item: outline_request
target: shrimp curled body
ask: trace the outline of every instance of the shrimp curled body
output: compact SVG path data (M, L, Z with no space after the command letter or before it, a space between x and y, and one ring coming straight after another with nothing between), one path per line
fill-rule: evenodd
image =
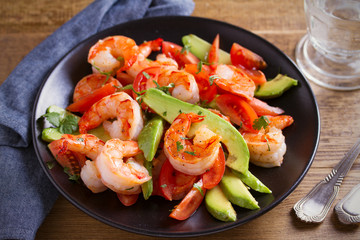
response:
M93 72L97 73L98 72L110 73L111 75L115 75L117 71L122 71L126 70L132 66L137 59L139 51L138 47L133 39L123 36L111 36L104 39L99 40L96 44L91 47L88 56L88 62L93 65Z
M249 149L250 155L250 161L254 164L258 166L269 168L274 167L281 166L286 149L285 137L282 133L282 130L273 126L271 126L265 130L261 129L258 133L244 133L243 137L247 143Z
M202 121L204 116L200 116L193 113L181 113L173 122L171 126L165 134L164 143L164 150L165 154L174 168L179 171L191 175L200 175L209 169L213 165L219 150L221 137L217 135L203 125L195 132L195 136L192 141L186 138L186 135L190 129L191 123L200 122Z
M62 151L70 151L82 154L93 160L94 161L87 160L83 166L81 167L80 176L83 182L93 193L97 193L105 191L108 188L102 183L100 175L98 172L94 162L98 155L99 155L105 144L104 142L95 136L90 134L84 134L76 135L64 134L60 140L56 140L61 142L63 147Z
M140 153L141 152L136 141L123 141L119 139L109 139L96 160L96 166L101 176L102 182L109 188L117 193L128 194L132 194L139 193L141 184L151 179L151 178L146 168L132 157ZM125 162L124 157L129 157Z
M143 122L142 113L139 104L126 93L124 92L119 92L105 97L97 102L86 112L84 114L79 121L79 129L80 133L87 133L88 130L95 128L102 123L104 128L112 138L119 138L123 140L131 140L136 139L143 127ZM108 120L116 119L117 120L111 121Z

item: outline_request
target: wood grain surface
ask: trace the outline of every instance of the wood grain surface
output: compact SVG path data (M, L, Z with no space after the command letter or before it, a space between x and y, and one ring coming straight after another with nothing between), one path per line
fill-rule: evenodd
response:
M316 183L323 179L344 155L360 135L360 91L342 92L330 91L310 83L318 103L321 119L321 131L319 147L314 161L308 173L295 191L274 209L260 217L246 224L227 231L195 239L326 239L360 239L360 232L359 225L345 225L340 223L332 209L322 224L310 224L304 223L297 219L292 209L293 205L302 197L309 192ZM0 57L0 82L1 84L26 54L59 27L87 6L92 0L48 0L0 0L0 48L2 53ZM196 7L192 15L220 20L249 30L268 40L293 59L296 44L306 32L306 26L303 8L303 1L299 0L195 0ZM44 221L37 234L36 239L155 239L151 237L131 233L117 229L97 221L76 208L63 197L59 197L50 213ZM352 168L344 180L335 202L337 202L360 181L360 163L358 158Z

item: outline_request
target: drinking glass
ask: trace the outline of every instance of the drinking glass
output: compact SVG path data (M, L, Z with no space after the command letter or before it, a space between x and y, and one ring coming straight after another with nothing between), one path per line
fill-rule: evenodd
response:
M295 55L297 64L307 79L321 86L336 90L351 90L360 89L360 0L304 0L304 7L307 25L307 33L299 42L296 47Z

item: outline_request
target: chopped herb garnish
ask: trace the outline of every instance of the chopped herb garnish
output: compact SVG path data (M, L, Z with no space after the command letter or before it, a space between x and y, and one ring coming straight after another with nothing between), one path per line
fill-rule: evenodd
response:
M159 187L163 188L168 187L166 186L168 185L164 184Z
M184 53L188 54L190 50L191 46L189 44L185 44L181 50L181 52L179 53L184 54Z
M150 79L151 77L147 72L143 71L142 74L147 78L145 79Z
M126 189L124 189L128 191L133 189L135 187L131 187Z
M220 79L220 77L216 75L213 75L209 77L209 82L211 87L212 86L215 79Z
M202 111L200 111L199 110L198 115L201 115L202 113Z
M261 130L261 128L262 128L266 129L269 124L270 121L269 120L266 116L262 116L254 120L253 124L253 128L257 130Z
M185 147L180 143L182 142L177 141L176 143L177 151L179 151L183 149Z
M196 156L195 152L185 151L184 152L186 153L193 156Z
M170 83L170 84L166 86L162 86L162 88L154 79L153 81L156 86L156 88L164 92L169 95L170 95L169 89L175 87L175 84L174 83Z
M46 164L49 170L50 170L55 166L55 162L53 161L50 161L46 162Z
M163 111L163 116L167 116L167 111L165 111L164 113Z
M268 149L268 151L271 151L269 143L269 141L266 136L266 134L264 137L267 143Z
M68 167L64 167L64 172L70 177L67 179L74 181L78 182L77 181L79 180L80 176L77 174L72 174L70 173L70 169Z
M179 137L183 140L188 140L192 138L183 137Z
M133 85L131 84L129 84L123 87L121 86L117 86L113 85L113 87L117 88L119 92L120 91L129 90L133 90Z
M77 138L77 141L82 142L84 142L84 139L82 138Z
M112 74L112 71L108 72L103 72L99 69L101 68L99 68L93 64L92 65L99 73L107 76L106 79L102 84L102 85L106 84L108 80Z
M201 187L198 183L194 183L193 187L197 189L198 189L198 191L202 194L200 195L204 196L204 193Z
M202 70L202 66L203 62L202 61L198 61L200 62L197 64L197 69L198 71L194 74L197 74L201 72Z
M181 108L179 111L180 115L182 112Z

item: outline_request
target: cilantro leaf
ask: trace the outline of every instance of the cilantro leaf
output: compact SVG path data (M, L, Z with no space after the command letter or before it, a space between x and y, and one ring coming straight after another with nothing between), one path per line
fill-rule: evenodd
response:
M42 116L46 118L47 121L51 124L56 127L59 127L60 125L60 121L61 115L59 113L55 112L49 112L51 113L47 113L43 115Z
M177 151L179 151L183 149L185 147L180 143L182 142L177 141L176 143Z
M213 75L209 77L209 82L211 87L212 86L215 79L220 79L220 77L216 75Z
M62 133L68 134L72 134L74 132L78 130L78 120L75 116L71 115L67 115L61 123L59 130Z
M193 156L196 156L195 152L185 151L184 152L186 153Z
M254 120L253 124L253 128L257 130L261 130L261 128L262 128L266 129L269 124L270 121L269 120L266 116L262 116Z

